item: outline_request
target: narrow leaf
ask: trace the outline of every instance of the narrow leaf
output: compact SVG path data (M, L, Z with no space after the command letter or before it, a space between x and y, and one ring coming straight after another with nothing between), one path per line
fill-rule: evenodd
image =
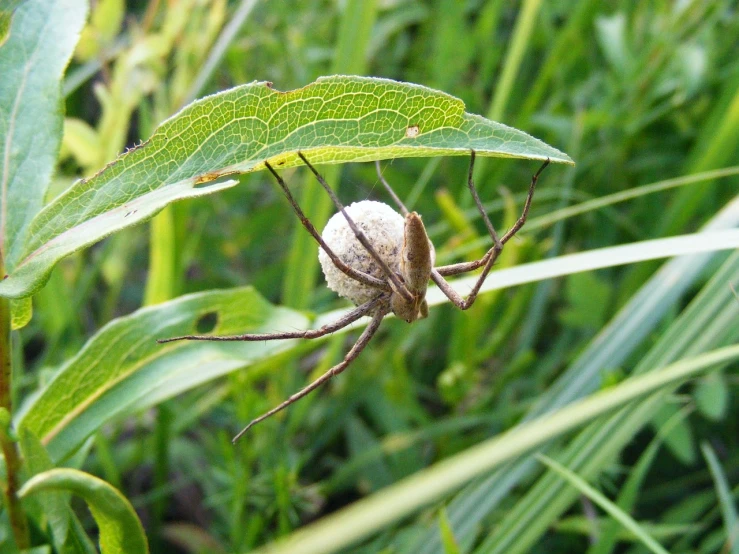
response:
M445 509L441 508L439 515L439 528L443 547L445 554L462 554L454 534L454 532L449 521Z
M676 426L689 415L690 410L683 410L666 423L639 458L638 462L630 469L627 479L619 491L617 502L618 507L623 511L630 512L636 504L640 493L645 485L647 476L658 453L664 442L664 438L670 434ZM598 540L592 544L586 554L610 554L614 549L622 528L615 519L611 519L598 526L599 534ZM682 533L678 531L678 535L684 534L688 529L684 529ZM653 536L657 537L659 533L651 532Z
M711 472L717 492L725 525L727 538L726 543L732 554L739 554L739 519L734 501L732 492L725 473L715 453L708 443L702 443L701 449Z
M18 494L23 497L46 491L67 491L82 497L86 502L99 528L100 534L99 540L102 554L110 554L149 553L148 544L141 524L132 506L121 493L103 480L75 469L63 468L65 469L53 469L33 477L22 487Z
M668 257L739 248L739 228L684 235L601 248L562 256L507 268L492 272L481 287L480 292L486 292L523 284L574 274L580 272ZM476 281L476 276L459 278L453 282L454 288L461 293L469 291ZM444 303L447 299L438 288L430 287L427 299L429 306ZM735 206L739 210L739 201Z
M639 539L641 543L654 553L658 554L670 554L653 538L630 516L596 489L591 486L583 479L576 474L552 459L540 454L536 457L551 469L568 481L573 486L599 506Z
M323 78L301 89L280 93L268 83L251 83L199 100L164 122L147 142L121 156L95 176L77 182L34 218L15 270L0 285L0 295L12 297L28 296L42 287L56 261L116 231L149 218L174 200L214 192L227 184L195 188L224 176L263 169L265 160L280 168L301 165L297 152L302 151L314 163L329 164L415 156L467 155L474 148L479 155L543 160L547 158L560 163L573 163L567 155L520 131L465 112L462 100L422 86L375 78L336 76Z

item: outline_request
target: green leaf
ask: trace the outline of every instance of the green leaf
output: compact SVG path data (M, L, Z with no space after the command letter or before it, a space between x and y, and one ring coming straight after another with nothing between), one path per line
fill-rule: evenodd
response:
M670 434L665 436L665 444L674 456L684 465L689 466L695 463L696 459L696 447L694 434L691 426L689 422L685 420L681 420L675 427ZM679 411L679 406L672 403L665 403L655 414L652 419L651 423L655 431L657 431L665 426L670 419L676 416Z
M103 57L101 50L109 47L120 30L125 14L125 4L123 0L98 0L95 4L88 23L83 32L75 56L76 60L87 61Z
M26 298L15 299L11 300L11 329L16 330L25 327L31 320L33 312L33 307L31 297L24 297Z
M81 0L27 0L18 7L14 13L9 37L0 50L0 170L0 189L2 201L0 208L0 246L7 271L11 273L22 257L24 244L28 236L31 221L41 209L45 192L56 161L61 139L63 121L60 84L63 72L69 60L86 17L87 3Z
M145 553L149 552L147 541L141 524L132 506L120 492L104 481L91 475L75 469L64 468L50 470L35 476L25 483L18 493L20 498L46 491L67 491L82 497L86 502L99 528L100 536L99 541L102 554L114 554Z
M444 550L444 554L462 554L460 549L447 515L446 510L442 508L439 514L439 527L442 543Z
M507 268L492 272L480 288L481 293L504 288L603 268L636 263L649 260L718 250L739 248L739 229L725 229L643 241L569 254ZM476 276L467 276L454 281L454 288L462 294L470 290L477 280ZM430 286L427 296L429 306L444 303L448 300L438 288ZM733 209L739 214L739 197Z
M708 375L702 380L698 384L693 394L697 407L701 414L712 421L719 421L725 417L729 404L730 394L729 387L726 380L721 372L716 372Z
M662 446L665 437L669 435L689 414L689 410L683 410L667 423L650 443L648 447L641 455L637 463L631 467L625 482L618 493L617 505L623 512L631 513L638 500L640 493L645 485L648 474ZM598 526L599 532L598 541L592 544L586 554L609 554L614 550L616 543L620 538L621 527L617 520L612 519ZM677 536L683 536L689 529L676 532ZM653 536L658 537L658 533L652 532Z
M36 434L47 447L53 460L58 460L67 456L88 436L106 421L120 413L153 405L202 383L290 348L294 341L282 341L238 343L185 342L160 345L153 340L195 332L210 332L211 328L202 326L217 319L213 334L225 334L307 328L308 319L298 312L272 306L250 287L225 291L215 291L185 296L170 302L142 309L128 316L117 319L104 327L88 341L79 353L66 364L21 417L21 424Z
M46 491L38 493L38 498L51 530L56 548L61 551L61 545L66 543L70 516L68 495L64 493ZM36 436L22 426L19 431L19 442L26 469L31 477L50 470L54 467L48 454Z
M577 273L567 279L565 292L569 305L561 311L559 315L560 320L564 325L575 328L596 330L602 327L608 311L612 290L609 284L592 273Z
M279 92L264 82L245 85L196 101L162 124L147 142L121 156L95 176L77 182L33 219L20 259L9 276L0 285L0 295L12 297L29 296L43 285L56 261L116 231L150 218L174 200L210 193L232 185L233 181L197 188L224 176L263 169L265 160L280 168L300 165L299 150L317 164L332 164L402 157L466 155L474 148L479 155L542 160L572 164L569 156L520 131L465 112L463 101L423 86L375 78L331 76L292 92Z
M88 536L83 526L77 517L73 516L71 519L71 523L66 543L61 551L65 554L97 554L97 549Z

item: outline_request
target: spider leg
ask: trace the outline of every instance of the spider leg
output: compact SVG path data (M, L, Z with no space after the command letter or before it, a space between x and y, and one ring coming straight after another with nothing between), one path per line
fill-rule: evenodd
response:
M357 239L381 268L392 285L394 291L398 292L405 299L409 302L413 301L413 297L399 277L393 272L382 258L376 252L367 238L350 217L342 204L334 192L328 184L301 152L297 154L309 168L329 195L337 209L343 214L349 226Z
M312 339L319 338L339 330L347 326L376 309L386 298L387 294L381 294L373 299L355 308L336 321L325 325L319 328L302 331L271 333L248 334L221 336L205 335L188 335L156 340L159 344L183 340L202 341L242 341L253 342L301 338L306 339Z
M408 215L409 211L402 201L400 199L384 177L381 171L381 168L379 160L375 161L377 174L380 181L383 185L388 193L399 208L403 216Z
M541 173L550 163L548 158L532 178L522 213L516 222L505 234L502 238L498 239L493 228L484 212L472 180L472 170L470 170L468 183L479 209L483 215L494 242L493 246L480 260L440 267L432 270L431 278L448 298L460 309L466 310L473 304L483 283L501 252L504 244L519 231L526 221L533 197L537 181ZM480 267L483 266L483 270L468 296L465 300L454 290L444 278L445 275L455 275L471 271Z
M265 165L275 178L302 224L324 250L337 268L349 277L369 286L375 288L386 291L391 290L388 284L382 280L355 269L344 263L331 249L325 242L321 236L299 206L297 202L290 192L284 180L280 177L269 163L265 161Z
M387 311L379 311L374 315L372 320L366 328L353 346L340 363L334 366L318 378L294 394L277 406L252 421L232 439L234 443L252 427L257 424L284 409L293 403L301 399L333 377L344 371L353 360L357 358L367 345L379 327Z
M484 210L471 177L472 172L470 171L468 184L478 207L486 223L489 233L492 229L491 237L493 237L493 246L481 259L470 262L464 262L435 268L441 276L447 276L456 275L474 270L487 264L490 257L495 256L497 258L500 252L496 256L495 251L502 250L502 246L506 244L520 229L526 221L533 197L535 189L539 176L550 163L548 158L534 175L530 184L528 193L521 216L511 228L497 241L496 236L488 217Z

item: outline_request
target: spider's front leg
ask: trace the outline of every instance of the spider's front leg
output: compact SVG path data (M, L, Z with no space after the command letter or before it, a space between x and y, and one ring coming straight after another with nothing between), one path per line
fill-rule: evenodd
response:
M305 215L295 199L292 195L286 183L279 175L269 163L265 161L265 166L272 174L304 227L326 253L337 268L349 277L368 286L388 292L390 289L389 285L384 281L355 269L343 262L326 243L310 221ZM314 172L316 171L310 166Z
M493 241L493 245L483 257L478 260L438 267L432 270L431 278L445 295L460 309L467 310L474 302L481 287L495 262L502 251L504 246L524 225L528 215L539 176L549 164L550 160L546 160L532 178L522 213L516 222L503 236L499 238L479 198L473 179L473 173L475 154L474 149L471 153L471 158L468 176L468 186ZM444 276L457 275L478 269L480 267L484 267L482 272L466 299L457 293L444 278Z
M262 333L220 336L216 335L188 335L156 340L160 344L184 340L195 341L214 341L229 342L236 341L257 342L274 340L297 339L316 339L337 331L358 320L362 317L378 310L382 310L382 304L387 302L387 294L381 294L376 297L352 310L336 321L325 325L317 329L311 329L303 331L280 332L274 333Z

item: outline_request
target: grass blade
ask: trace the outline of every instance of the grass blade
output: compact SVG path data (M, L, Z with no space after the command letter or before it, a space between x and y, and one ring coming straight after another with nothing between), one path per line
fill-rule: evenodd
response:
M576 488L584 495L594 502L632 533L650 550L657 554L670 554L654 539L631 517L596 489L591 486L583 479L576 474L554 460L542 454L537 454L537 459L554 471Z
M739 346L730 346L698 357L680 361L665 368L627 381L616 387L593 395L541 418L522 424L514 429L423 470L404 480L292 534L288 539L260 551L275 554L298 552L307 554L335 552L369 536L388 525L410 515L420 508L459 487L471 479L527 452L568 431L636 398L692 376L707 369L739 358Z
M719 499L725 525L727 538L726 543L731 550L732 554L739 554L739 520L734 502L732 493L727 478L715 453L708 443L702 443L701 449L711 472L715 485Z

